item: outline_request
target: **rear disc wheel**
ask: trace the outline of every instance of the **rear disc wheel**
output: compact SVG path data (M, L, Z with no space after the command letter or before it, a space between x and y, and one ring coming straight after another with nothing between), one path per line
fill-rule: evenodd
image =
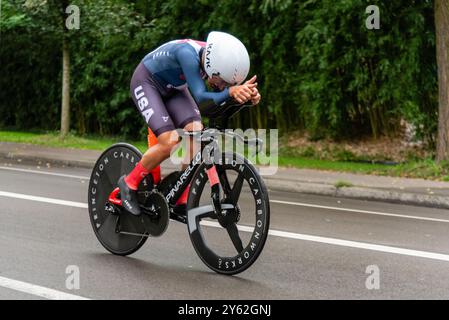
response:
M105 249L114 254L119 255L128 255L133 253L139 249L145 242L148 236L143 219L143 214L139 216L135 216L127 212L123 208L116 206L113 207L115 212L111 212L111 206L108 201L109 195L117 186L118 179L123 175L129 174L140 160L142 156L139 150L130 144L122 143L118 143L105 150L97 161L92 172L89 185L88 196L88 209L91 223L96 236ZM143 203L146 191L150 189L152 185L150 174L142 182L139 186L139 202Z

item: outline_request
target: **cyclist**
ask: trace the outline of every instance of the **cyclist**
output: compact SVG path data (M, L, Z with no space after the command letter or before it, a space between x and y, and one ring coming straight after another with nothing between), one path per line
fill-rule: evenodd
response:
M251 100L252 104L258 104L261 98L257 89L256 76L242 84L248 75L250 64L248 52L240 40L229 34L222 32L213 31L209 33L206 42L188 39L171 41L162 45L145 56L135 70L131 80L130 91L134 102L149 127L157 137L158 143L147 150L140 161L128 176L122 176L118 182L123 206L131 213L135 215L140 214L136 191L141 180L153 169L170 156L171 149L179 142L180 138L175 129L182 128L186 131L198 131L202 129L201 119L197 104L210 99L219 104L232 97L239 103L244 103ZM177 202L175 206L185 209L189 188L187 188ZM213 91L209 91L204 83L205 79Z

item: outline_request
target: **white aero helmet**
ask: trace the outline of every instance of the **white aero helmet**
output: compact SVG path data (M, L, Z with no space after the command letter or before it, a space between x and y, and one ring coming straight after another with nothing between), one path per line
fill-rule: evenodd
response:
M248 74L250 66L250 61L248 53L242 42L235 37L227 33L215 31L209 33L207 40L204 67L207 74L210 77L217 75L229 84L234 85L241 84L246 78Z

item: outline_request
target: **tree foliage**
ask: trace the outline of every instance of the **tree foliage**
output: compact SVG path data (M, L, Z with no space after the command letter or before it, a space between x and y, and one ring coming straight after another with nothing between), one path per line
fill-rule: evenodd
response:
M179 38L205 39L210 30L222 30L232 33L246 44L251 56L251 74L257 74L263 100L260 106L244 113L237 118L235 124L242 127L276 127L285 132L292 130L305 130L317 139L327 136L337 139L365 135L379 136L396 134L401 118L415 124L420 135L433 144L437 121L437 78L433 2L428 0L371 1L357 0L270 0L226 1L198 0L145 1L79 0L70 3L79 5L81 12L81 29L70 31L70 45L72 57L72 128L81 133L121 134L135 136L144 131L144 125L129 96L129 83L134 69L145 54L164 42ZM29 1L3 0L1 28L0 125L14 127L57 129L59 116L61 61L59 45L54 41L57 30L50 28L53 14L31 9L24 4ZM366 30L366 6L376 3L380 8L381 30ZM38 2L51 3L44 0L33 0Z

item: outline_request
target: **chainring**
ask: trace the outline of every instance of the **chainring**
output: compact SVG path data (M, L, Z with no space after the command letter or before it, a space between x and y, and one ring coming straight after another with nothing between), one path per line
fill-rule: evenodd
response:
M161 236L167 229L169 222L169 208L166 200L164 196L159 192L153 190L147 194L144 203L144 207L152 214L143 213L142 215L146 230L151 236L156 237Z

